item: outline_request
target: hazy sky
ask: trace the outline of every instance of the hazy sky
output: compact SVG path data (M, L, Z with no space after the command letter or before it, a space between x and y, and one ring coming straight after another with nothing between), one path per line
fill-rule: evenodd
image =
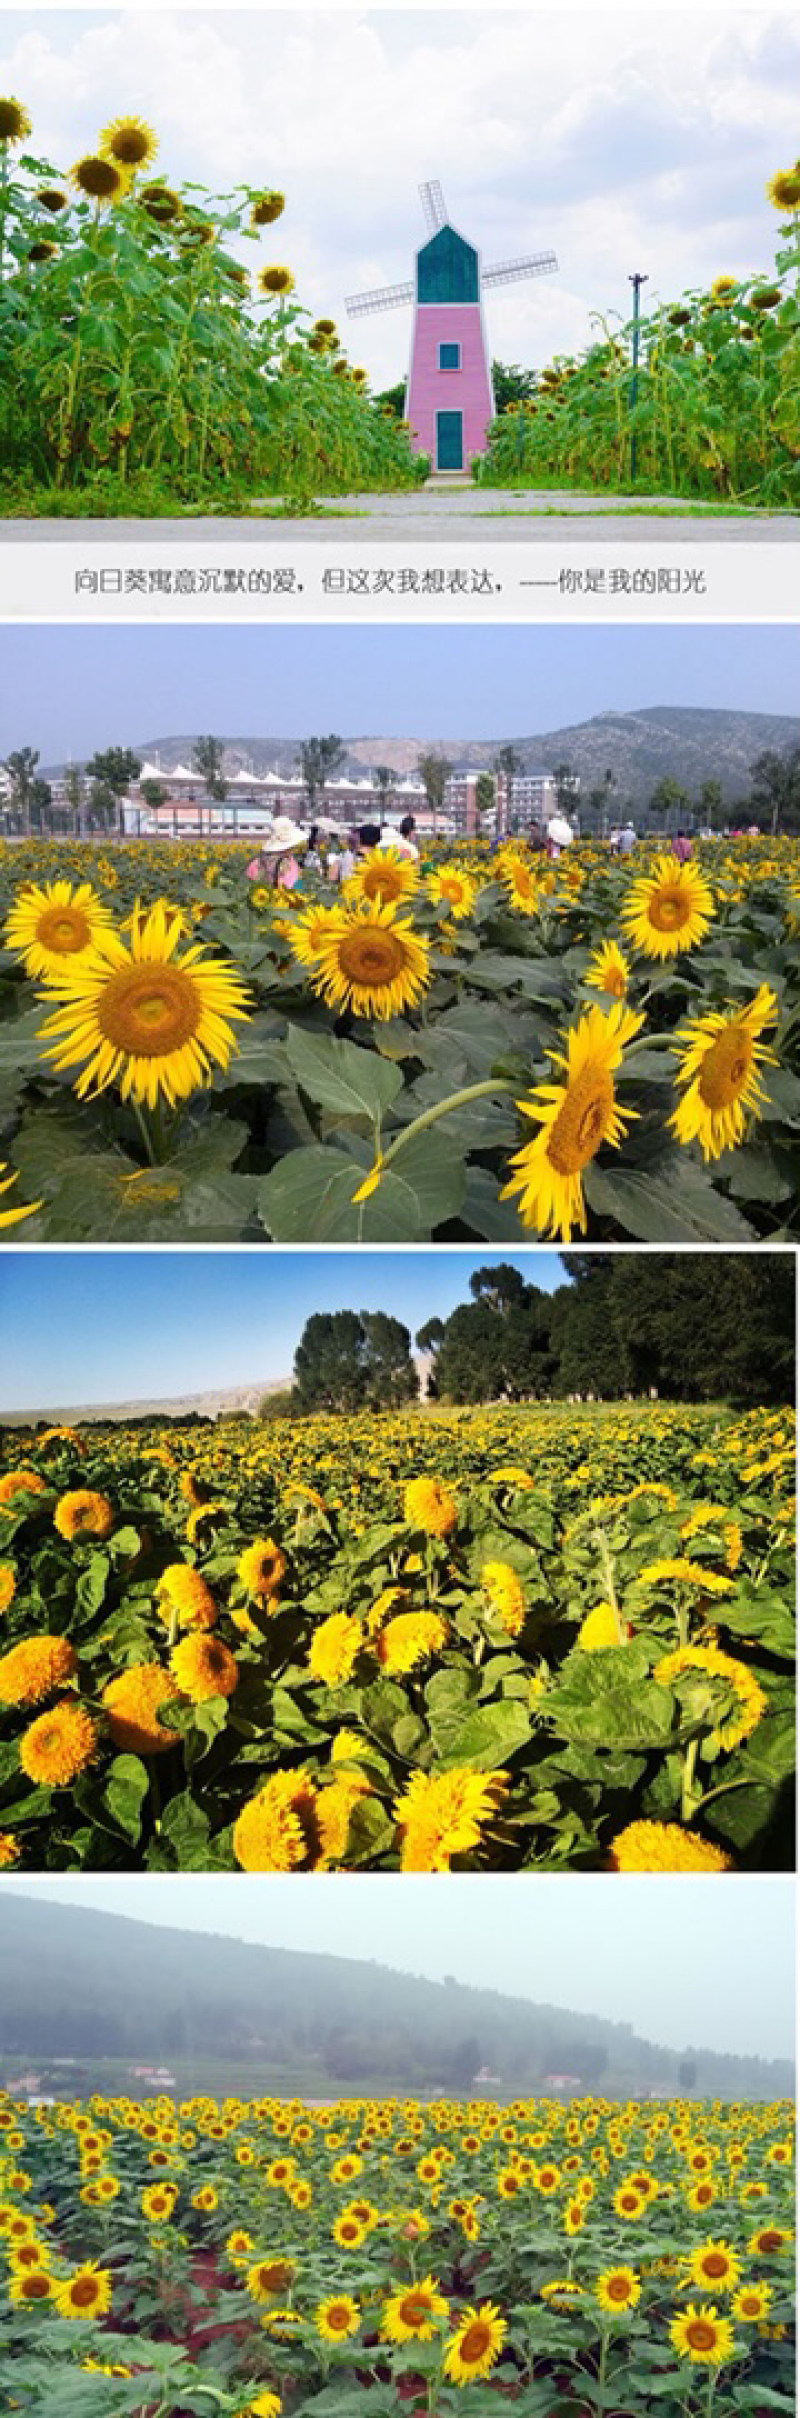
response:
M789 1878L653 1876L430 1877L324 1876L236 1877L127 1876L121 1881L87 1874L79 1879L0 1880L0 1891L16 1890L178 1928L212 1931L275 1946L360 1958L438 1980L445 1976L582 2012L627 2021L644 2036L674 2048L707 2045L725 2051L791 2058L794 2044L794 1882Z
M286 629L129 626L124 629L0 625L0 759L23 744L38 746L44 764L90 756L97 747L213 730L222 735L289 737L329 730L352 736L497 739L557 730L598 713L670 705L791 713L798 711L800 642L795 624L712 626L682 628L503 626L369 629L311 625Z
M307 1316L316 1309L387 1309L415 1332L430 1315L446 1317L459 1301L468 1300L470 1272L501 1256L549 1292L568 1279L555 1251L371 1250L257 1252L242 1250L22 1252L0 1259L0 1411L142 1399L290 1377L295 1347Z
M488 294L488 336L493 354L535 366L592 339L591 312L628 313L632 270L648 272L647 298L672 299L721 273L762 274L771 267L778 217L764 196L768 177L795 159L800 30L788 7L712 8L685 8L585 9L527 6L444 9L173 9L7 10L2 28L0 86L23 100L33 120L32 149L63 173L115 114L132 110L144 115L161 137L157 174L229 192L238 180L280 187L287 196L286 213L260 244L240 247L248 263L287 262L310 313L332 312L378 387L405 374L410 332L407 308L347 323L345 295L408 279L425 230L417 189L420 180L441 178L450 216L490 263L532 251L555 249L558 274Z

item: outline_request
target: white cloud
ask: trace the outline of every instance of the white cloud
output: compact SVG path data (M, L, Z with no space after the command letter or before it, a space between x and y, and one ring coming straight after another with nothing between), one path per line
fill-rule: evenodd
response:
M763 193L768 176L795 157L800 33L785 11L660 8L649 11L528 7L521 9L297 9L31 11L0 14L5 37L0 85L23 98L35 122L32 144L62 169L96 139L101 124L124 109L140 111L160 133L159 172L227 191L238 181L278 183L287 193L287 212L258 255L245 245L242 258L285 260L294 268L301 297L314 312L330 308L344 327L344 294L408 278L424 228L416 188L422 178L439 175L454 220L490 259L548 246L559 254L558 276L486 295L489 344L502 357L535 364L589 341L592 310L627 311L629 271L647 269L650 295L672 297L718 273L768 269L777 221ZM349 325L350 354L366 363L377 386L403 374L408 352L408 315L400 311Z

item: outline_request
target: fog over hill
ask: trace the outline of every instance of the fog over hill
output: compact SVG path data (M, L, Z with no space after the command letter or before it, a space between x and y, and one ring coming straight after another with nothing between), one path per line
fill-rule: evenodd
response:
M800 716L656 705L631 712L610 711L550 732L529 733L500 730L492 740L448 736L437 739L393 735L343 735L347 776L358 776L382 762L399 775L413 771L420 754L436 747L445 753L457 771L490 769L499 746L510 741L517 749L526 771L552 770L567 762L588 792L610 770L617 784L615 803L643 807L659 779L670 776L696 797L706 779L718 779L727 802L748 795L751 765L766 749L785 755L800 743ZM296 736L219 734L226 751L226 768L232 775L242 764L260 774L274 768L285 778L296 772L300 741ZM191 764L196 732L136 737L130 742L142 759L158 758L166 774L180 762ZM213 694L204 709L204 722L214 718Z
M225 2060L233 2088L239 2063L254 2073L293 2060L303 2071L303 2087L313 2092L363 2089L373 2082L397 2092L431 2085L466 2094L485 2068L508 2090L546 2091L556 2079L616 2095L695 2090L703 2094L773 2098L793 2088L790 2062L723 2053L695 2044L680 2052L645 2039L626 2020L614 2021L455 1981L423 1979L370 1961L257 1945L203 1931L175 1929L25 1895L23 1883L0 1889L0 2061L120 2057ZM620 1973L619 2004L625 2005L625 1977ZM313 1884L307 1885L311 1929Z

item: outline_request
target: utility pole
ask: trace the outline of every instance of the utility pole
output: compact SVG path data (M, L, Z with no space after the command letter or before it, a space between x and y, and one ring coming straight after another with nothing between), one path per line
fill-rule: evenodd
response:
M632 364L632 373L629 390L629 409L632 414L635 410L638 396L638 379L640 324L640 298L642 285L649 281L647 274L636 272L628 277L633 289ZM630 445L630 475L632 484L636 474L636 429L632 426Z

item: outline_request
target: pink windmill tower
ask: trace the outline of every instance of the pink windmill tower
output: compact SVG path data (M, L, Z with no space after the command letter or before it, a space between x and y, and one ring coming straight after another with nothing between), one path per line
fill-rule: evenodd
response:
M441 184L435 179L419 187L430 234L416 256L414 281L345 298L349 316L363 316L411 302L414 306L410 367L406 388L405 415L412 429L412 450L429 454L435 472L463 472L471 457L485 451L487 429L495 410L482 307L482 290L553 272L558 266L555 253L546 252L505 261L481 271L480 254L448 221Z

